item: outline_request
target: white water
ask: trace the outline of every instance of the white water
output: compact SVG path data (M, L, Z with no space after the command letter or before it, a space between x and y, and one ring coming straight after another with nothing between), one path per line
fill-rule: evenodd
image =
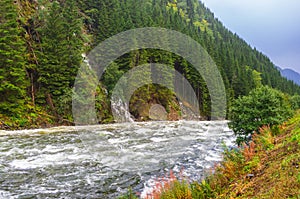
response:
M119 98L117 99L112 98L111 100L111 104L112 112L117 123L118 122L134 122L134 120L129 111L129 108L127 104L125 103L120 99Z
M144 195L151 190L156 178L163 176L172 169L177 176L181 171L190 180L200 180L214 164L222 159L222 141L228 146L233 146L234 136L228 129L226 122L195 122L180 121L176 122L155 122L135 123L113 124L96 126L74 127L61 127L46 129L15 131L0 131L0 198L113 198L127 191L129 186Z

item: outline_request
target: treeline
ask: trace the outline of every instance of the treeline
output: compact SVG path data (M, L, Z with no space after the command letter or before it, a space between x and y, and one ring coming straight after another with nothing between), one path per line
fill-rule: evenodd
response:
M82 54L86 54L101 42L110 37L123 31L143 27L162 27L179 31L190 36L204 47L213 59L221 72L225 85L229 108L233 99L247 94L259 84L267 85L292 95L300 92L300 88L291 82L280 76L279 72L268 58L256 50L251 48L247 43L224 27L204 5L196 0L146 0L142 1L128 0L61 0L57 1L41 0L37 1L27 0L1 0L0 5L0 72L0 113L2 126L18 126L41 125L52 123L72 123L71 103L72 99L72 90L78 69L84 61ZM98 111L99 123L112 122L109 97L118 79L129 70L137 66L148 63L160 63L168 65L180 72L190 83L194 89L198 98L202 117L209 118L211 109L210 104L210 96L205 82L201 76L187 61L175 54L161 50L149 49L143 49L129 52L120 57L110 65L101 79L96 93L96 106ZM147 110L151 104L158 103L165 107L169 113L175 113L179 111L179 106L173 93L167 88L157 85L146 85L135 92L130 102L131 113L135 118L147 120ZM144 106L144 111L138 108Z

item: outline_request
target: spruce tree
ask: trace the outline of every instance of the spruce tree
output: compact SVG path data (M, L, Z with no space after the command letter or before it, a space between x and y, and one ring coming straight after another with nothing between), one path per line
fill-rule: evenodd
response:
M14 4L12 0L1 0L0 3L0 113L5 114L9 116L19 117L22 112L24 108L25 101L26 95L26 87L28 84L26 77L26 73L25 68L26 64L25 55L26 50L25 43L22 38L22 30L19 26L18 21L18 14L16 5Z
M71 89L73 86L76 75L81 63L82 57L81 53L83 48L82 33L82 25L80 17L79 18L77 8L73 0L59 4L58 2L53 2L45 19L44 25L39 29L42 36L42 49L39 55L39 63L38 68L41 96L46 98L47 103L54 112L60 115L69 114L66 112L67 108L70 112L71 98ZM70 108L62 107L61 101ZM68 99L66 103L66 98Z

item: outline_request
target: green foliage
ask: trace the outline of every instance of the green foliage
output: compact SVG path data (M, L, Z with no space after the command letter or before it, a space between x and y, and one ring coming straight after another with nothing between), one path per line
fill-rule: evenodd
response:
M72 95L73 93L71 89L65 89L67 90L63 90L63 94L57 97L56 103L57 101L56 109L58 114L62 116L64 116L64 118L70 121L72 121L71 110L72 99Z
M257 168L260 162L260 158L258 156L254 156L256 157L253 157L253 159L247 162L245 166L243 168L244 172L248 173Z
M19 18L17 8L13 3L15 1L9 0L2 0L0 3L0 112L13 117L18 117L21 113L25 111L23 107L25 105L26 95L26 89L28 85L28 79L26 79L26 74L25 70L26 62L25 58L26 50L26 46L24 41L22 37L22 30L17 22Z
M243 164L245 161L245 159L240 149L231 149L225 148L224 153L223 151L224 156L223 158L225 162L228 161L235 162L237 164Z
M111 108L110 103L107 96L108 94L107 92L106 94L106 89L102 88L104 87L100 85L96 88L95 102L95 106L97 111L97 116L99 120L99 123L110 123L114 121L112 116L111 113Z
M1 0L0 6L0 114L17 118L22 118L26 112L26 104L32 105L35 113L49 112L52 121L72 120L71 105L72 88L79 68L82 63L82 53L86 53L98 44L111 36L123 31L143 27L161 27L176 30L185 34L199 42L212 58L217 65L223 78L226 89L227 99L229 110L234 98L246 95L253 89L264 84L290 94L300 94L300 87L281 77L279 72L265 55L252 48L243 40L225 28L203 4L197 0L146 0L142 1L130 0L103 0L99 1L89 0L50 1L46 0L33 1L27 0L20 1ZM107 70L100 82L101 86L95 91L97 114L101 122L107 122L112 121L109 99L111 92L119 78L129 70L137 66L148 63L159 63L167 65L181 73L190 83L195 91L200 107L200 112L203 118L210 118L211 112L211 99L206 83L198 72L188 62L177 55L157 49L140 49L128 53L118 58ZM151 85L150 92L144 87L131 100L131 106L153 102L162 104L168 111L176 108L174 93L167 89L156 85ZM167 71L161 70L161 73L168 77L166 81L171 82L175 89L180 87L173 82L177 77ZM300 97L295 95L292 99L292 109L300 108ZM167 41L169 38L161 38L161 42ZM135 115L139 115L136 110L131 110ZM139 101L144 96L143 103ZM29 119L27 124L34 120ZM149 100L152 94L154 98Z
M138 198L133 192L131 188L130 188L126 194L122 196L118 197L118 199L138 199Z
M74 0L72 0L59 3L56 1L49 5L49 12L40 19L44 24L38 29L42 38L41 50L38 54L38 59L39 63L37 67L37 71L39 75L38 81L40 89L41 97L46 96L47 103L53 112L60 117L68 117L68 114L71 114L71 98L72 92L70 92L82 60L81 54L83 51L83 41L81 36L82 26L83 26Z
M107 92L108 90L110 95L112 91L115 86L115 85L119 79L124 73L124 72L120 70L118 65L114 62L108 66L104 73L102 82L106 86Z
M188 183L185 181L184 180L182 181L175 180L175 181L171 183L169 188L163 189L163 191L161 193L159 198L162 199L191 199L191 191Z
M300 95L295 95L293 96L292 96L290 100L291 102L292 109L296 110L299 109L300 109Z
M200 199L215 198L215 194L213 189L211 187L209 183L205 180L204 179L201 183L195 182L191 184L191 188L192 196L193 199L195 198Z
M261 80L262 82L261 73L255 70L253 70L252 73L254 84L257 89L259 87L262 86Z
M284 94L279 91L266 86L254 89L250 92L248 96L239 97L239 98L235 100L230 110L230 117L231 121L229 124L234 131L238 137L237 139L238 145L245 141L248 141L250 136L255 132L258 132L259 128L265 125L277 125L281 123L291 116L292 112L289 102L287 98Z

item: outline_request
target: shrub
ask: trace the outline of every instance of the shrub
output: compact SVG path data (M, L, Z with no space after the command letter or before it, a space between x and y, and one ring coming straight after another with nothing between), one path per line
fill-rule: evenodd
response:
M300 109L300 96L299 95L295 95L291 97L290 102L291 100L291 105L294 110Z
M179 181L174 175L172 171L170 173L170 177L164 178L160 179L162 180L157 180L156 185L154 189L151 193L147 194L147 199L192 199L192 193L190 189L189 183L185 180Z
M269 125L271 126L280 124L292 115L292 110L287 96L279 91L266 86L262 86L251 91L248 96L240 97L234 101L232 106L230 110L230 117L231 121L229 125L233 130L237 136L237 142L239 145L244 142L248 142L254 132L258 132L259 128L265 125Z

